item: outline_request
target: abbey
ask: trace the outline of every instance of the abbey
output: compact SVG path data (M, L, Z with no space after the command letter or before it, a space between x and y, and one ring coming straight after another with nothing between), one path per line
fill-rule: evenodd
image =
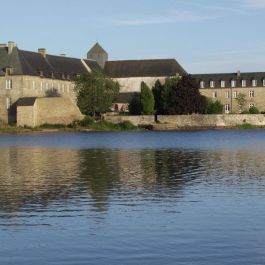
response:
M120 94L115 100L113 107L113 111L127 111L130 102L136 93L140 93L140 86L143 81L151 87L159 80L163 83L168 77L181 76L188 74L179 63L174 59L140 60L134 60L112 61L108 60L108 53L97 43L88 51L86 59L71 58L64 55L49 55L44 48L40 48L37 52L25 51L18 48L15 43L10 41L8 44L0 44L0 120L7 122L17 122L18 116L17 109L22 110L24 106L32 106L37 102L35 99L40 98L45 98L49 92L56 90L61 95L62 99L68 99L60 106L66 106L65 102L69 102L75 105L76 99L74 87L74 80L79 75L88 73L94 70L103 72L108 76L118 81L121 87ZM265 73L242 73L241 72L226 74L208 74L192 75L198 82L202 94L215 100L219 100L224 104L226 113L235 112L239 112L236 100L239 93L243 93L247 95L247 103L248 107L255 106L264 112L265 108ZM39 110L44 118L46 112L53 112L52 108L47 107ZM23 125L23 121L18 123Z

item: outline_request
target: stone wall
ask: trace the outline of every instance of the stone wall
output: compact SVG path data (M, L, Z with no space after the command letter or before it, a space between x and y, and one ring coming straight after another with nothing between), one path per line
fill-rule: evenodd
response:
M121 123L125 121L129 121L136 126L141 125L150 125L155 123L155 117L152 115L127 116L120 116L116 115L118 116L105 116L105 120L112 123L116 124Z
M34 127L39 126L43 124L63 124L67 125L72 123L74 121L83 119L83 116L77 106L73 102L70 98L64 97L58 97L56 98L37 98L35 102L34 106L19 106L17 109L17 126L27 126Z
M261 114L255 115L249 115L231 114L227 115L223 114L224 115L183 115L161 116L157 116L158 123L155 122L155 117L151 115L149 116L107 116L105 119L110 122L115 123L120 123L124 121L129 121L136 125L153 125L155 129L173 129L211 128L230 128L238 126L244 124L248 123L255 126L265 126L265 115Z

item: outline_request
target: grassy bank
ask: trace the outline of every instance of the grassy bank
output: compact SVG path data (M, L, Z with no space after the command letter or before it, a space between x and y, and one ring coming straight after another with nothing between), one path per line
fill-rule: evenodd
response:
M0 133L16 133L39 132L53 132L57 131L68 132L73 132L96 131L134 131L141 130L141 128L134 126L131 122L127 121L117 124L110 123L103 120L99 121L93 121L95 120L88 121L86 120L81 122L75 123L69 125L55 124L45 124L41 126L32 128L26 126L24 127L18 127L15 125L3 125L5 124L0 125Z

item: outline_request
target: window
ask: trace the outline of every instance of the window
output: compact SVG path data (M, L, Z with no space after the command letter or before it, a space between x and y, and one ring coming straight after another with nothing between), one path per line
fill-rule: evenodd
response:
M235 80L231 80L231 87L235 87L236 85L236 81Z
M225 112L226 114L230 113L230 104L225 104Z
M42 92L43 88L43 83L41 81L40 85L40 89Z
M6 75L8 76L12 75L13 69L14 68L7 67L6 70Z
M254 98L255 94L255 92L253 91L249 91L249 96L250 98Z
M233 91L233 96L234 100L236 97L237 99L238 93L237 91Z
M32 87L34 91L36 89L35 82L36 81L32 81Z
M214 81L210 81L210 88L214 88L215 86L215 82Z
M42 77L44 76L43 71L39 71L39 76Z
M226 91L225 94L225 98L229 98L229 91Z
M70 76L71 75L67 74L67 79L70 80Z
M62 74L62 79L65 79L65 74Z
M252 82L252 86L255 87L257 86L257 80L254 80L253 78Z
M251 103L249 104L249 108L251 108L255 106L253 105L255 104Z
M263 85L265 88L265 79L263 79Z
M6 98L6 108L8 111L11 105L11 99L10 98Z
M204 88L205 86L204 85L204 81L200 81L200 88Z
M63 83L62 85L62 90L63 94L65 90L65 85Z
M246 80L242 80L242 87L246 87L247 83Z
M8 79L10 80L6 80L6 87L4 87L8 90L12 89L12 80Z
M224 88L225 86L225 81L222 80L221 83L221 88Z
M217 91L213 92L213 98L217 98L217 92L215 92Z

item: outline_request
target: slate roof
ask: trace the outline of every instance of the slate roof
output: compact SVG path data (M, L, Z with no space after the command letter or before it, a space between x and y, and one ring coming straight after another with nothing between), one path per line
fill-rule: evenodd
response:
M109 76L113 78L141 77L163 77L176 76L176 74L183 75L187 73L175 59L156 59L154 60L138 60L116 61L110 61L106 62L104 72Z
M125 93L119 93L113 101L113 102L118 103L130 103L132 100L138 93L134 92L127 92Z
M35 104L36 98L37 97L27 97L23 98L20 98L17 102L17 106L33 106Z
M246 80L246 85L247 87L252 86L252 80L257 80L257 86L259 87L263 87L263 81L265 78L265 72L250 72L246 73L239 73L241 74L235 73L229 73L209 74L198 74L192 75L198 82L203 81L204 81L204 87L206 88L210 88L210 81L214 81L215 85L215 88L221 88L221 81L225 81L225 87L227 88L231 88L231 81L234 80L236 81L236 87L242 87L242 80Z
M103 53L107 54L107 53L99 43L97 42L88 52L88 54L94 53L98 54Z
M44 77L48 78L65 79L68 77L72 80L76 79L76 75L84 74L88 73L87 68L85 67L80 59L61 56L49 55L43 56L39 53L21 50L15 47L10 55L8 53L6 48L0 48L0 75L4 75L3 69L7 67L13 67L13 75L25 75L40 76L40 72ZM100 68L96 61L90 60L84 60L88 67L93 70L100 70Z

